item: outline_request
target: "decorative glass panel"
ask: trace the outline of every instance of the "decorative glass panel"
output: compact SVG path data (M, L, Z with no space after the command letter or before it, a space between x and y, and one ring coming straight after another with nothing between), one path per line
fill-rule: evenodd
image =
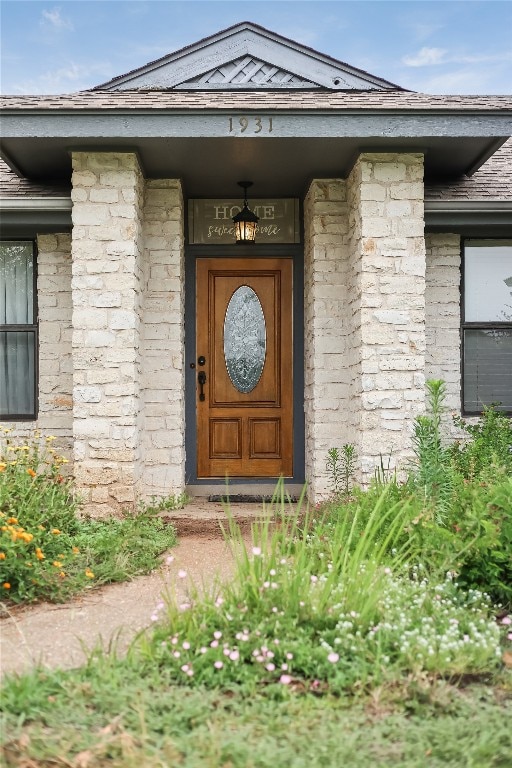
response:
M465 248L465 322L512 322L512 241L468 241Z
M233 294L229 302L226 312L224 326L224 352L227 371L233 384L240 393L249 393L255 388L259 381L264 367L266 354L266 331L265 320L262 307L257 295L253 289L245 285L238 288Z
M512 329L497 328L486 330L482 329L478 330L468 329L464 330L464 407L467 412L481 412L484 406L493 403L499 403L498 410L512 411Z

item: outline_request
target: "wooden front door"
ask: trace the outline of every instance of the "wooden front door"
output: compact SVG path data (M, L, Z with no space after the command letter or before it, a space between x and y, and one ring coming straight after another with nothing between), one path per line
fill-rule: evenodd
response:
M196 371L198 477L260 477L293 476L293 405L292 262L291 258L205 258L197 260L196 302L197 324Z

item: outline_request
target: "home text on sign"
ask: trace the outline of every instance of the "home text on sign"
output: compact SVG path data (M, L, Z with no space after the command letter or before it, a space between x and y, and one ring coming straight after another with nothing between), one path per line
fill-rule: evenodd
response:
M241 210L242 206L239 199L194 199L189 201L189 243L194 244L233 244L235 240L233 217ZM300 243L299 210L298 198L277 198L273 200L254 199L249 201L249 208L260 218L257 228L256 237L258 243Z

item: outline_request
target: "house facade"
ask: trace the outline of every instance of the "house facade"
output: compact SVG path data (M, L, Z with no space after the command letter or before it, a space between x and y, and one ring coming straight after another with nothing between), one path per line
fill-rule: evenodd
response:
M449 410L471 416L493 401L512 413L512 105L506 96L435 96L413 93L250 23L242 23L84 93L53 96L7 96L2 98L0 292L0 418L20 436L36 427L56 435L69 454L86 510L95 515L115 514L140 499L184 491L205 496L224 490L227 477L233 493L266 493L282 475L291 491L307 483L311 501L320 501L331 490L325 466L328 448L354 443L360 480L366 481L379 466L399 467L410 458L413 421L425 408L425 379L443 378ZM247 192L249 207L259 218L255 242L235 242L233 221ZM253 182L246 193L236 184L240 179Z

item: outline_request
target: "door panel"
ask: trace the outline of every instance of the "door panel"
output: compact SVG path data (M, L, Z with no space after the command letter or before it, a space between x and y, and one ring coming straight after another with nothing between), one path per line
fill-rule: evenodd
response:
M206 373L206 381L203 386L204 400L200 400L200 387L197 388L197 435L198 477L268 477L293 474L292 260L288 258L262 259L215 259L197 259L197 340L196 359L203 355L207 361L196 370Z

